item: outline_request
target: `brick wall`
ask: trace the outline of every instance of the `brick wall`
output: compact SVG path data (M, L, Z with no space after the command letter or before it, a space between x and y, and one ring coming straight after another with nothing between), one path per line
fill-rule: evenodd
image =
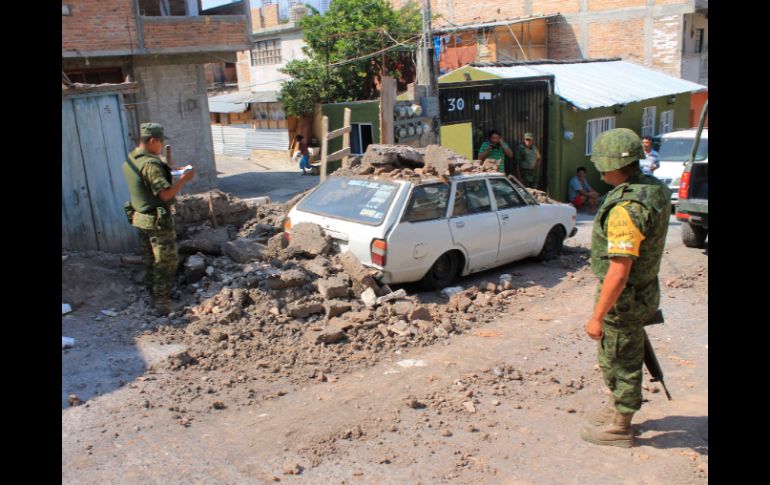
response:
M593 58L612 57L621 57L625 60L634 61L638 63L643 63L645 58L644 53L644 20L639 18L634 20L604 21L589 22L588 35L587 57Z
M69 0L65 3L71 7L71 15L62 17L62 52L75 50L84 51L127 50L137 46L136 26L134 14L132 7L132 0Z
M234 45L242 45L246 42L245 33L245 19L217 19L210 17L203 16L199 17L183 17L179 18L147 17L143 18L145 48L150 49L185 47L198 47Z
M580 9L580 0L533 0L531 11L532 15L543 14L553 14L557 13L566 14L577 13Z
M675 16L660 17L653 20L653 54L652 67L666 72L677 77L681 75L681 48L682 16L674 15Z
M250 55L249 51L239 51L237 54L237 59L236 68L238 83L238 89L247 91L251 89L250 85L251 83L251 76Z
M622 8L643 7L647 7L647 0L588 0L588 11L597 11L618 9ZM683 0L674 0L682 4Z
M279 17L279 4L274 4L272 5L268 5L262 8L262 15L264 19L264 27L266 28L276 26L280 24Z
M563 17L555 17L553 21L548 23L548 57L552 59L580 59L584 57L579 45L580 33L580 28L578 24L569 24L564 21Z

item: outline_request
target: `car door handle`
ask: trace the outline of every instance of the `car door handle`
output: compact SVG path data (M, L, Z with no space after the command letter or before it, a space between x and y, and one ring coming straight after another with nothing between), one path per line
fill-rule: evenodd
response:
M465 226L465 223L462 221L457 221L456 223L456 227L461 228Z
M509 219L509 215L505 214L504 214L500 216L502 220L507 220Z

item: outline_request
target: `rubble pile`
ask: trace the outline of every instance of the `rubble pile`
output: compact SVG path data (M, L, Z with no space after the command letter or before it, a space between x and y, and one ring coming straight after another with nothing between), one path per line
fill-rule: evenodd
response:
M498 171L498 161L490 160L484 161L474 160L470 161L450 149L437 145L430 145L424 148L416 148L404 145L385 145L373 144L368 146L367 150L362 159L352 159L348 168L342 167L332 174L338 176L362 176L403 180L419 181L424 178L440 178L446 181L448 177L460 174L468 174ZM561 204L562 202L549 198L545 192L534 189L527 188L528 192L541 204Z
M445 178L461 173L476 173L497 171L497 162L491 161L482 162L478 161L470 161L447 148L436 145L431 145L425 148L416 148L404 145L382 145L375 144L369 145L361 161L355 160L350 163L350 167L337 169L333 175L342 176L364 176L406 180L419 180L423 178Z
M495 317L491 309L506 305L519 291L507 280L456 290L446 304L422 303L402 289L395 291L377 282L372 269L364 267L352 253L335 254L330 239L317 224L297 223L289 237L277 231L276 226L264 223L268 218L281 219L269 206L233 235L235 239L223 241L219 255L201 251L188 257L180 280L197 301L185 316L186 327L169 327L171 340L188 346L185 358L168 365L174 369L194 367L204 370L217 369L238 372L260 372L272 376L303 380L347 371L354 366L377 362L377 353L415 346L425 346L470 329ZM194 241L203 241L205 232L214 233L221 239L227 230L218 228L197 231Z

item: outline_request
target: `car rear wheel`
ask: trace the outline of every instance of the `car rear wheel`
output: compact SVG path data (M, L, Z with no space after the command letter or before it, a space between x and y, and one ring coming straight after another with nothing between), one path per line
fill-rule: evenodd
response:
M422 283L425 288L429 290L438 290L450 286L455 281L458 274L460 261L456 253L450 251L444 254L436 260L429 271L422 279Z
M695 248L704 248L708 231L706 228L699 226L694 226L688 223L682 224L682 241L686 247Z
M554 226L549 232L545 240L543 248L537 257L540 260L550 260L556 258L561 251L565 237L565 230L560 226Z

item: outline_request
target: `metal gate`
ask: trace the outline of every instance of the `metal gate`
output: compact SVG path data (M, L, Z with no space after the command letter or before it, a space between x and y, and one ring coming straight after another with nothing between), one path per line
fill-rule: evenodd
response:
M477 157L480 146L487 139L489 130L495 129L500 132L504 141L514 150L518 144L523 143L524 133L531 132L542 156L540 179L540 188L547 187L548 181L546 180L548 156L547 150L548 130L548 102L551 78L543 78L524 81L517 80L497 81L479 81L468 83L452 83L439 86L441 126L471 122L472 128L473 156ZM506 160L506 171L513 169L512 160Z
M127 222L123 206L130 196L122 172L122 165L128 152L132 149L120 94L99 92L91 94L82 94L62 98L62 247L70 249L122 252L134 249L139 242L135 229Z

